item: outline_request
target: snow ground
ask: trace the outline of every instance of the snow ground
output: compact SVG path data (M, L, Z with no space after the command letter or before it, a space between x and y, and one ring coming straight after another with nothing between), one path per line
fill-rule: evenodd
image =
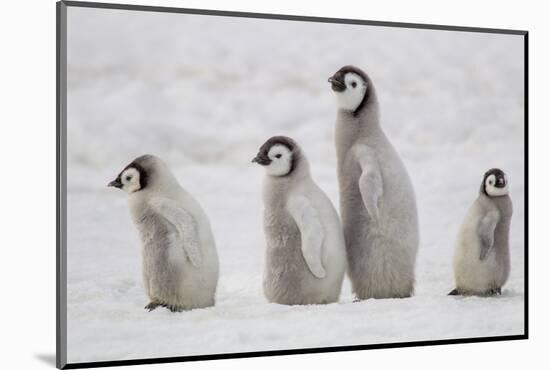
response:
M79 362L426 340L522 334L524 321L524 215L523 44L520 36L324 24L76 8L68 9L68 361ZM273 134L285 134L299 141L311 161L313 177L336 205L338 198L333 141L334 100L326 79L343 64L355 64L369 71L380 96L383 126L408 167L416 189L420 216L421 244L417 262L417 292L414 298L399 300L371 300L355 304L346 279L340 303L323 306L290 307L266 303L261 288L264 245L261 223L261 183L263 171L249 163L260 145ZM161 156L176 173L182 185L197 197L210 218L218 245L221 272L216 307L177 314L162 310L147 313L142 307L148 302L141 285L141 257L138 237L129 216L125 194L105 187L129 161L144 152ZM476 196L483 172L492 167L501 167L508 173L515 210L511 229L512 274L502 296L495 298L461 298L445 296L453 286L452 265L453 243L463 217Z

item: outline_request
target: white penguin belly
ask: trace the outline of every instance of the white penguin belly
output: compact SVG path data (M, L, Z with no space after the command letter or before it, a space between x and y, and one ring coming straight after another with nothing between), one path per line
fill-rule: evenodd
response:
M477 235L470 227L465 227L462 232L457 244L456 253L454 259L455 281L457 289L466 293L483 294L491 290L501 286L500 281L502 278L500 275L501 269L496 258L495 252L493 249L483 261L480 258L481 244Z

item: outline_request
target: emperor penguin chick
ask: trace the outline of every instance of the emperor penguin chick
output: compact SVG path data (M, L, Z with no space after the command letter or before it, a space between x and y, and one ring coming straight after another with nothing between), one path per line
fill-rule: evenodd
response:
M142 262L144 287L150 302L145 308L150 311L160 306L166 307L173 312L211 306L215 305L215 295L218 278L218 259L214 239L208 218L197 201L183 189L166 165L157 157L150 155L144 155L137 158L123 169L121 173L109 185L126 191L129 195L129 203L132 218L139 232L142 242Z
M264 209L264 229L267 247L263 286L265 295L269 302L290 305L320 304L336 302L339 298L346 267L345 247L343 235L337 213L329 199L311 178L308 161L295 141L285 136L277 136L269 139L262 145L253 161L264 167L266 171L266 175L263 187Z
M399 298L411 296L414 292L416 258L419 241L417 209L414 190L404 164L384 133L379 122L379 107L375 88L372 81L365 72L355 66L344 66L328 79L337 99L337 115L335 133L335 140L337 156L337 170L340 189L340 211L346 244L348 263L348 274L351 281L353 290L358 299L379 298Z
M448 295L489 295L500 294L502 286L506 283L510 270L509 232L513 210L511 200L508 194L508 183L505 173L499 169L491 169L484 174L478 197L470 208L461 227L456 246L454 259L455 289Z

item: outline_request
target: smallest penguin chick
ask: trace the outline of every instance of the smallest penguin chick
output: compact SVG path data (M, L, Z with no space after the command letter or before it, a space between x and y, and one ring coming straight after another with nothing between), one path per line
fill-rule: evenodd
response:
M263 285L266 298L270 302L289 305L330 303L338 300L346 267L345 247L343 234L337 213L329 199L311 178L307 159L295 141L285 136L275 136L266 141L252 161L264 167L266 172L263 191L264 205L264 231L267 243L266 254L266 262Z
M501 289L508 279L510 270L509 232L513 210L511 200L508 194L508 179L502 170L494 168L484 174L478 197L470 208L462 225L456 245L454 260L455 288L449 295L490 295L501 294Z

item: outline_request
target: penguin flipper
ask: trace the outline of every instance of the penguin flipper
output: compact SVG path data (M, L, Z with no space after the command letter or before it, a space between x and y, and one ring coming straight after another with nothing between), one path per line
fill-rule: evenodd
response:
M202 263L202 258L200 248L197 223L193 216L182 207L170 199L162 198L157 198L153 203L158 213L163 219L174 231L170 237L170 242L175 245L183 245L183 249L192 265L196 267L200 267Z
M370 217L376 221L379 221L379 215L378 202L383 193L383 181L380 168L375 156L372 150L365 145L356 151L362 169L362 173L359 179L359 188L364 205Z
M496 226L500 217L498 211L493 210L488 212L479 221L477 229L480 240L480 260L482 261L486 259L494 244L494 234Z
M320 279L324 278L326 274L325 268L322 264L322 248L325 235L318 213L307 198L303 196L291 197L288 202L288 210L300 230L302 243L301 248L302 254L311 273L316 277Z

